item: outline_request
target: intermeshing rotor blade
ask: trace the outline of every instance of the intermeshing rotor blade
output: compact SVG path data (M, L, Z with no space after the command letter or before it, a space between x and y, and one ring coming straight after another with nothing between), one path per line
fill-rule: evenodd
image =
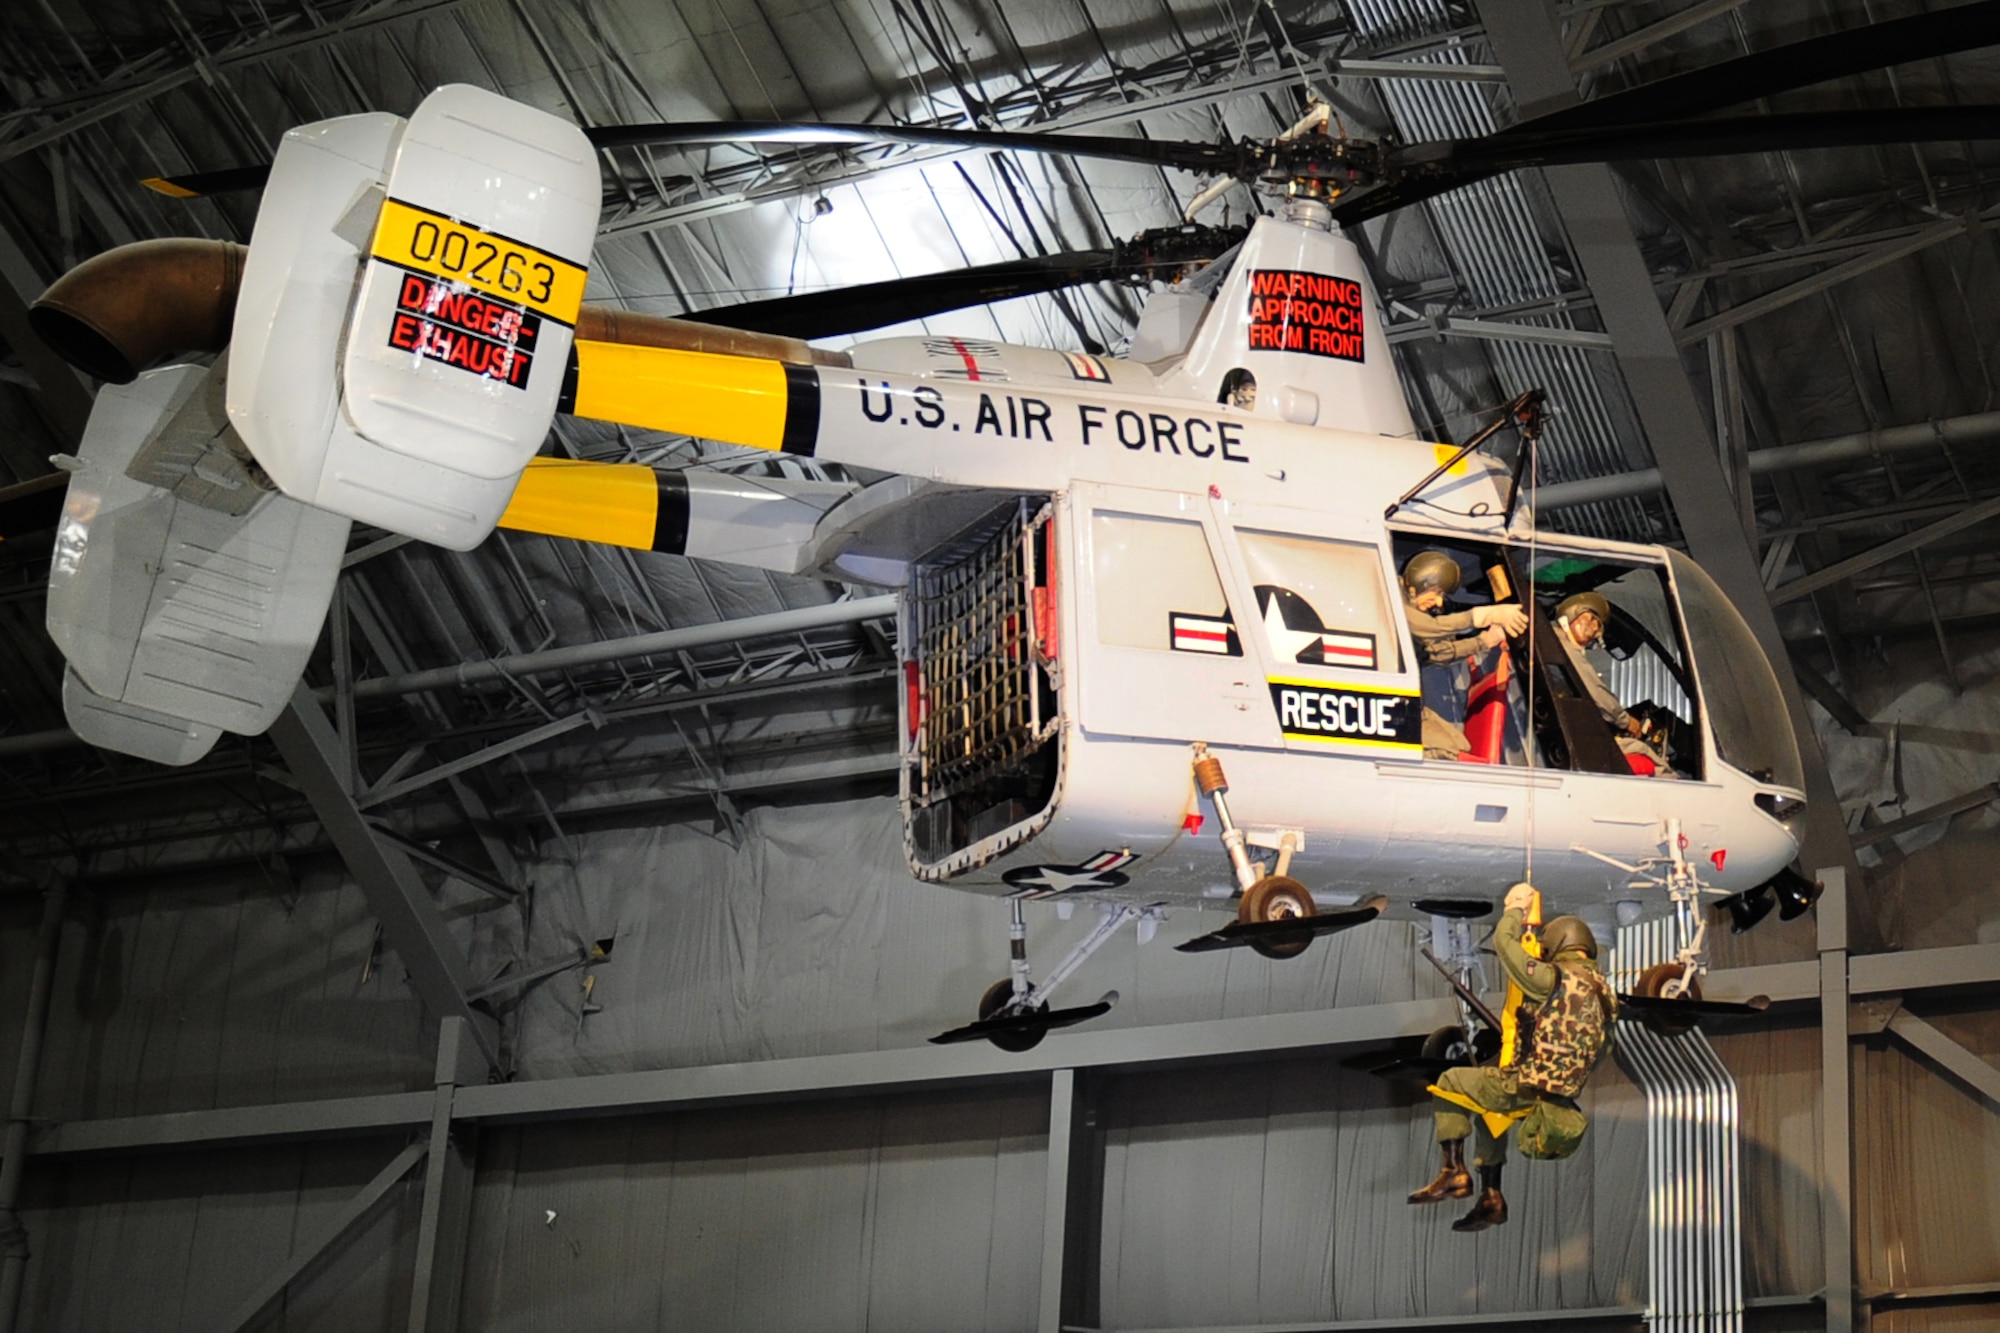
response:
M859 332L964 308L1094 282L1153 276L1171 279L1186 265L1214 260L1243 239L1247 228L1185 225L1149 231L1109 248L1065 252L830 290L706 309L688 316L721 327L807 339Z
M259 190L265 185L271 170L270 163L149 178L141 182L145 187L173 198L184 199L200 198L228 192Z
M670 122L585 128L589 139L598 148L716 144L779 143L809 146L835 144L865 146L892 143L987 150L1002 149L1093 157L1207 172L1236 172L1244 167L1247 149L1239 145L1054 133L864 124L830 124L814 122L723 121L719 122Z
M1042 256L977 267L704 309L688 316L722 327L808 339L855 333L927 317L968 306L1046 292L1087 282L1114 280L1140 270L1138 266L1120 263L1117 251L1106 249Z
M1709 113L1772 95L1844 77L2000 43L2000 0L1978 0L1938 11L1861 26L1754 53L1559 110L1503 131L1497 138L1597 125L1657 123Z
M1627 124L1505 135L1479 140L1424 143L1397 149L1385 159L1392 183L1345 196L1333 208L1335 220L1345 227L1506 171L1528 167L1655 158L1724 156L1774 151L2000 138L2000 105L1984 104L1794 113L1634 125Z

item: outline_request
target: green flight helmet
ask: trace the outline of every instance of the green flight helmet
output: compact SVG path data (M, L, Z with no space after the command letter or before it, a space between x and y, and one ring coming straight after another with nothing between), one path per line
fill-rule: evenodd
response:
M1556 608L1556 619L1565 620L1580 612L1587 611L1596 616L1601 626L1609 627L1610 621L1610 604L1600 593L1587 591L1571 595L1559 603Z
M1583 920L1573 915L1562 915L1551 919L1541 928L1540 937L1544 957L1554 960L1566 951L1580 951L1593 961L1598 958L1599 948L1593 932Z
M1459 588L1462 576L1460 567L1456 560L1438 551L1428 550L1419 553L1410 559L1403 570L1402 579L1407 595L1412 598L1424 592L1437 591L1448 596Z

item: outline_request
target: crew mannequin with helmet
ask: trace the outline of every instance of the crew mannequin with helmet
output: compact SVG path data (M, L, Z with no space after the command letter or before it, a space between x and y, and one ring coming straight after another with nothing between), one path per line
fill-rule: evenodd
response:
M1499 604L1475 606L1464 612L1443 612L1446 599L1459 588L1463 576L1457 560L1442 552L1428 549L1410 558L1401 576L1405 613L1424 667L1448 667L1499 648L1507 638L1518 637L1528 627L1527 613L1517 605ZM1462 727L1448 719L1438 706L1442 673L1426 670L1423 674L1425 697L1422 718L1425 757L1451 759L1471 749ZM1450 685L1462 709L1464 686L1455 679Z
M1616 732L1620 750L1631 759L1642 761L1634 764L1635 771L1668 778L1678 776L1661 753L1643 738L1644 724L1625 708L1587 657L1587 650L1601 641L1612 613L1609 601L1599 593L1588 591L1571 595L1560 602L1554 612L1556 635L1589 695L1607 724Z
M1476 1187L1464 1153L1466 1138L1476 1135L1472 1168L1478 1169L1477 1197L1471 1211L1451 1224L1454 1231L1474 1232L1507 1222L1507 1204L1500 1187L1510 1131L1524 1155L1551 1160L1574 1154L1587 1130L1588 1120L1576 1101L1591 1071L1609 1045L1618 1008L1615 995L1597 968L1599 948L1592 929L1577 916L1558 916L1545 923L1534 948L1525 943L1529 917L1540 910L1539 897L1531 884L1518 883L1508 890L1493 938L1494 949L1511 982L1520 988L1524 1015L1521 1044L1508 1065L1460 1065L1445 1070L1430 1089L1435 1100L1435 1135L1443 1159L1435 1179L1409 1195L1410 1204L1422 1205L1473 1196Z

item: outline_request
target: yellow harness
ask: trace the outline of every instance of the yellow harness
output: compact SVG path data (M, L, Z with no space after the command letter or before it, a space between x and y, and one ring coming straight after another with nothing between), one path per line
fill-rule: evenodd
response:
M1527 997L1510 975L1500 1016L1501 1048L1498 1063L1500 1069L1513 1068L1520 1054L1520 1027L1519 1010ZM1434 1084L1426 1090L1440 1099L1462 1107L1481 1118L1494 1138L1501 1137L1532 1108L1524 1108L1510 1112L1492 1111L1462 1094L1443 1090ZM1531 931L1542 926L1542 904L1538 893L1524 914L1524 924ZM1523 950L1529 957L1538 959L1542 956L1538 935L1524 932L1521 942Z
M1532 1107L1526 1107L1510 1112L1496 1112L1482 1106L1465 1095L1444 1090L1433 1084L1426 1089L1437 1098L1460 1106L1481 1118L1492 1136L1497 1139L1504 1136L1514 1123L1529 1113Z

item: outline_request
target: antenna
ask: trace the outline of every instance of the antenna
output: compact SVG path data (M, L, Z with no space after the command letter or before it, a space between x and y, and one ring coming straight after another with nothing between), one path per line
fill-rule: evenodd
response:
M1543 416L1544 389L1536 388L1524 392L1507 405L1500 419L1484 428L1384 510L1386 521L1435 481L1511 422L1518 423L1525 440L1538 438ZM1520 465L1517 461L1507 506L1507 518L1510 519L1519 490Z

